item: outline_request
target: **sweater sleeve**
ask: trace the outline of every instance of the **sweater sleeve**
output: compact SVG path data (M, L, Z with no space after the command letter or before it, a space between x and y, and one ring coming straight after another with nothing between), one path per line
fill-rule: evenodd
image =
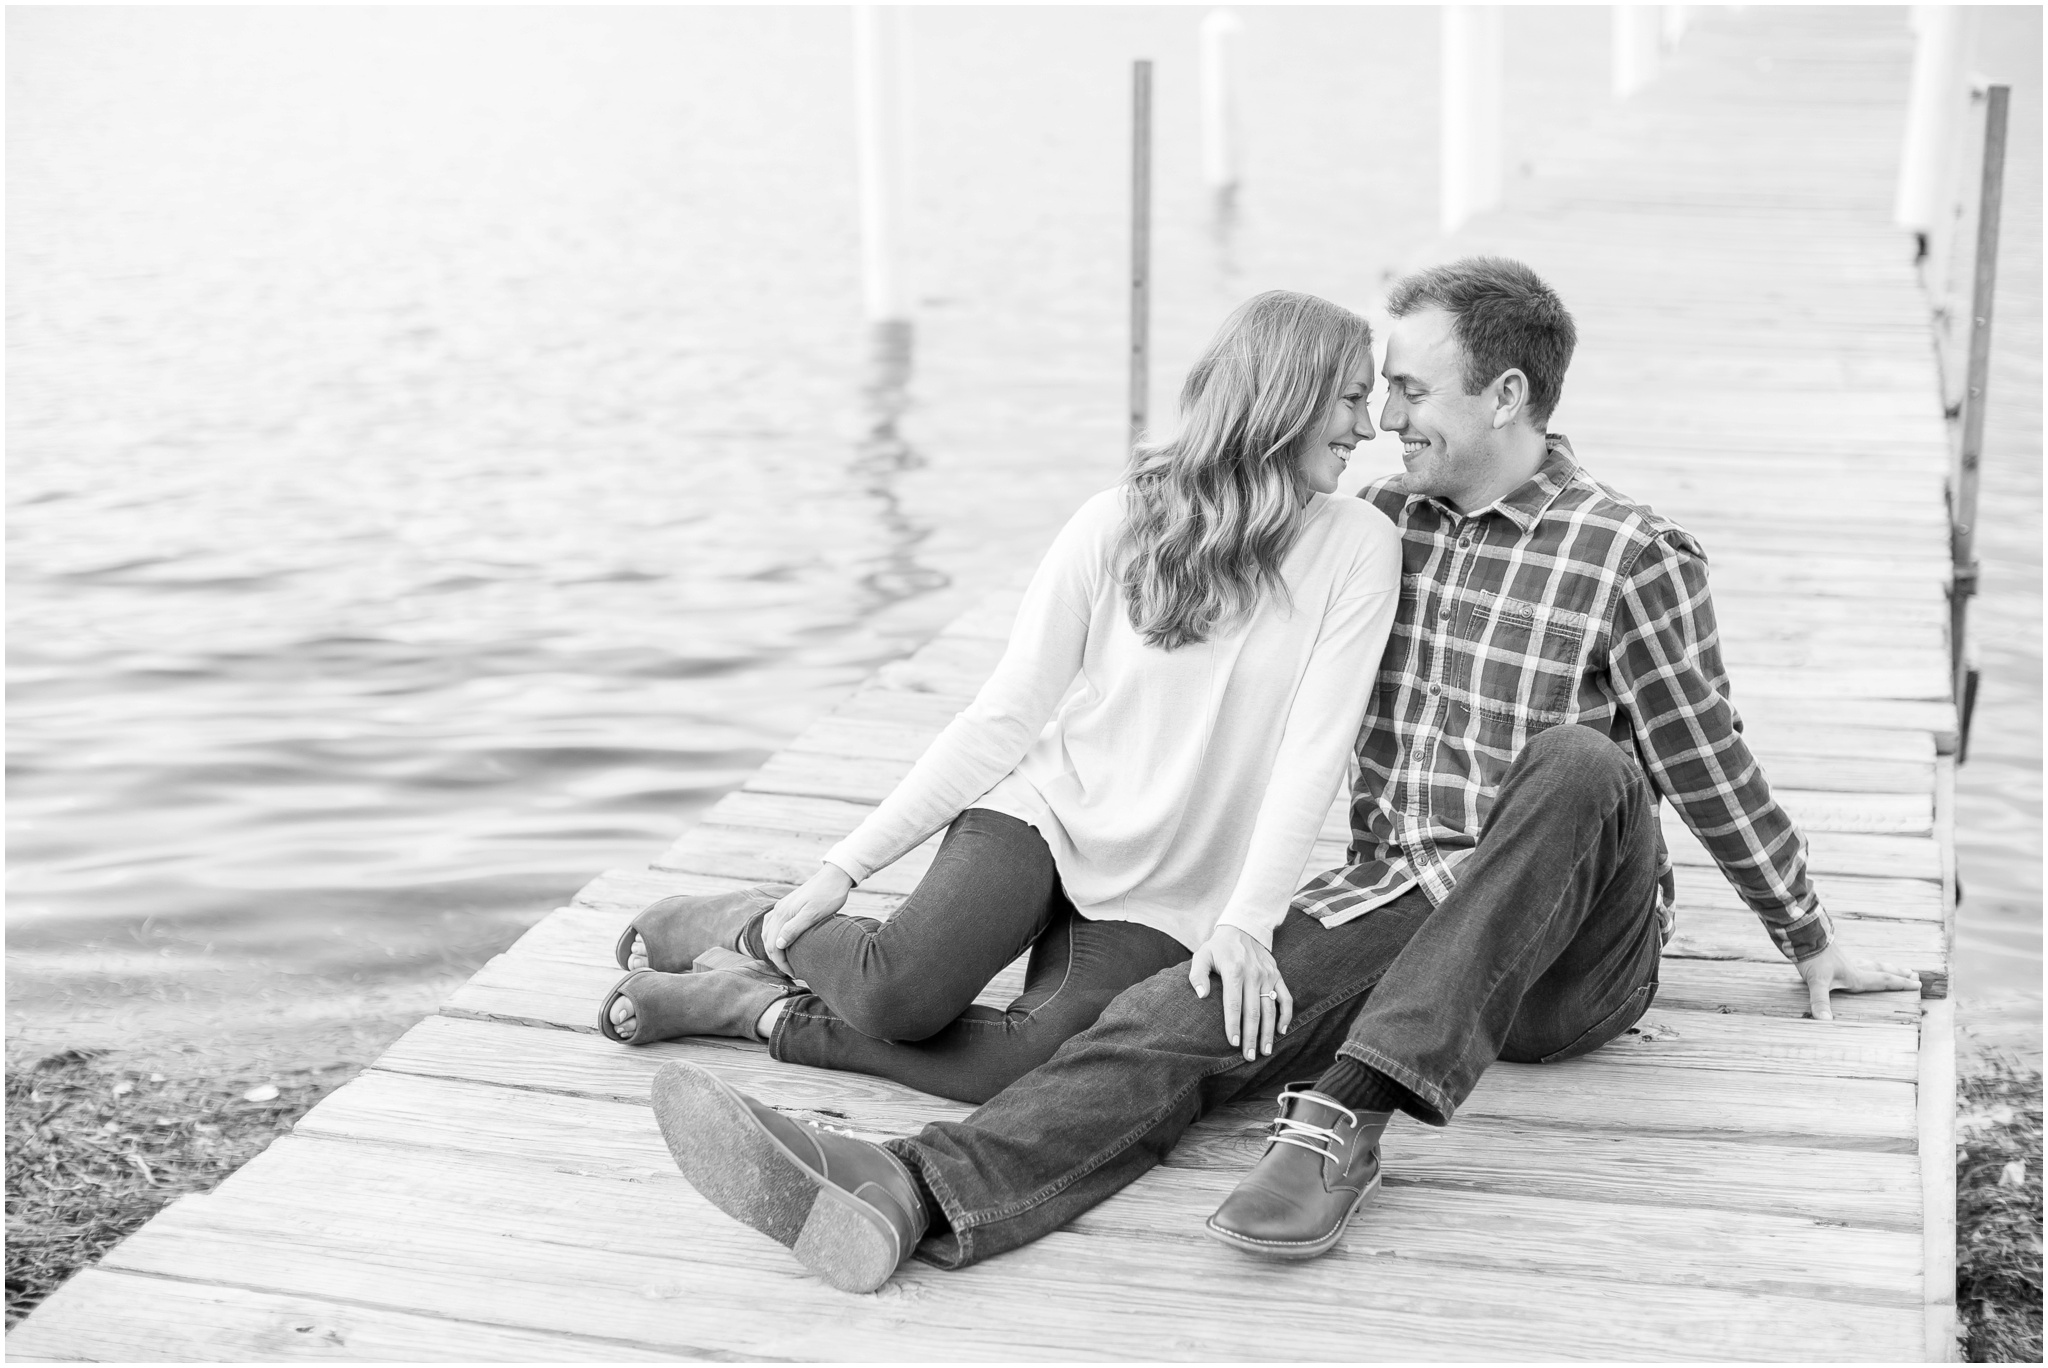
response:
M1218 924L1237 927L1270 950L1273 934L1285 916L1323 822L1333 804L1377 678L1381 658L1399 605L1400 547L1398 533L1389 525L1344 593L1325 613L1309 660L1292 701L1240 874Z
M1108 552L1121 519L1121 491L1109 491L1090 500L1056 537L1024 593L1003 657L972 703L951 721L887 798L823 858L859 882L898 859L940 829L1016 767L1052 715L1081 666L1096 583L1107 570Z

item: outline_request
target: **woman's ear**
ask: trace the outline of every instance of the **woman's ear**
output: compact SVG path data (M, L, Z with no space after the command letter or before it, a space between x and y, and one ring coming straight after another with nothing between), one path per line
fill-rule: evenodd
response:
M1530 390L1529 382L1525 373L1514 367L1502 373L1495 382L1497 387L1495 406L1490 425L1495 429L1504 429L1527 412Z

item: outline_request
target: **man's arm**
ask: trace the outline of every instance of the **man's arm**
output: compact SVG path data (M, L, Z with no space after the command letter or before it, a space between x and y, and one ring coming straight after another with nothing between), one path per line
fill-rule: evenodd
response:
M1609 650L1609 677L1629 721L1653 783L1701 840L1738 893L1759 917L1780 951L1795 962L1808 986L1815 1018L1827 1019L1829 990L1868 991L1914 987L1918 980L1889 967L1856 967L1834 943L1832 923L1809 881L1805 840L1775 798L1743 736L1729 697L1702 553L1683 533L1668 532L1646 548L1618 595Z

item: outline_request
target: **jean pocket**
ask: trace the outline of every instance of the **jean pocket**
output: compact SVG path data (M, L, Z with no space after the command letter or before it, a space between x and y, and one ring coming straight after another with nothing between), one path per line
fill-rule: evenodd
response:
M1635 1024L1647 1011L1658 985L1653 982L1638 987L1620 1006L1559 1051L1540 1057L1537 1062L1546 1064L1568 1060L1588 1054L1610 1042Z

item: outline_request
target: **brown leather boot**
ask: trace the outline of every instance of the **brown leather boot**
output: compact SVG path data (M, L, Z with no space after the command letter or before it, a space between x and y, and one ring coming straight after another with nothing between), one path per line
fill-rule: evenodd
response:
M615 959L621 969L630 968L629 959L636 938L642 943L651 970L667 973L688 972L696 959L710 948L739 949L736 938L754 916L769 909L792 889L792 885L770 884L707 895L682 895L661 899L647 906L625 927L615 947Z
M794 1120L732 1088L699 1066L677 1061L661 1068L652 1087L652 1106L668 1147L683 1175L711 1204L787 1247L805 1265L841 1291L868 1292L879 1288L913 1252L928 1226L926 1207L908 1167L881 1145Z
M1319 1255L1335 1245L1353 1214L1382 1185L1377 1143L1391 1113L1355 1112L1312 1090L1308 1083L1296 1083L1280 1094L1281 1113L1271 1125L1273 1136L1259 1162L1206 1222L1206 1229L1215 1239L1256 1256L1274 1259L1304 1259Z

